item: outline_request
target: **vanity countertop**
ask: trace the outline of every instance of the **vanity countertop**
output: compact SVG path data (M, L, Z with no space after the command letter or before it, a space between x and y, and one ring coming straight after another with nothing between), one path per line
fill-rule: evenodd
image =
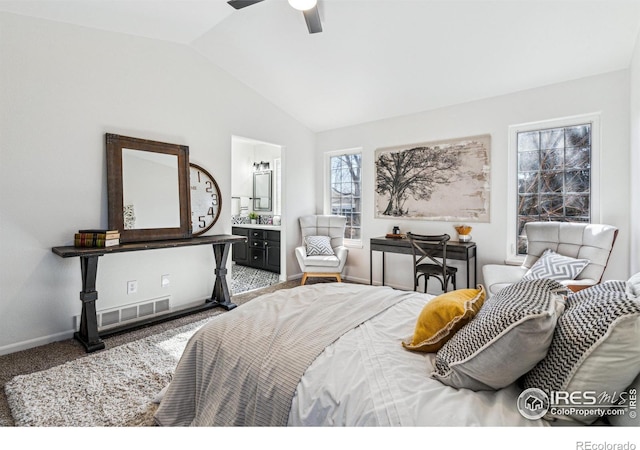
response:
M270 225L262 224L233 224L232 227L255 229L277 230L281 230L281 226Z

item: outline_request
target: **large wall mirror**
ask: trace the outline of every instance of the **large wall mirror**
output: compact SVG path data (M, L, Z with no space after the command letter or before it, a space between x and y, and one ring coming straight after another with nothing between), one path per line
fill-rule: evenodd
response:
M185 238L191 236L188 147L106 133L108 196L108 220L110 229L119 229L121 242Z
M271 179L272 172L268 170L266 171L254 172L253 177L253 198L254 204L253 209L256 211L270 211L272 208L272 197L271 193L272 189L272 177Z

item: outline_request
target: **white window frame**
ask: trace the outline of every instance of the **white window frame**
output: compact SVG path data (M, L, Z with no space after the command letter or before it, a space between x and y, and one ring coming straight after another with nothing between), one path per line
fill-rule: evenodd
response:
M600 198L600 154L601 148L600 117L599 113L586 114L534 122L513 125L509 127L508 153L507 206L507 229L506 264L520 265L524 260L524 256L517 254L516 222L517 218L517 196L518 192L517 177L518 170L517 165L517 133L552 128L568 127L587 123L591 123L591 137L590 206L590 222L595 223L601 222Z
M324 169L324 204L323 206L324 214L331 214L331 158L337 156L341 155L360 154L362 164L363 152L363 148L352 148L348 149L325 152ZM360 212L361 216L360 227L361 231L360 235L361 239L344 239L344 244L346 247L363 248L363 241L362 239L364 226L363 225L363 214L362 210ZM362 187L363 180L361 179L361 192L363 192ZM361 207L362 209L364 203L361 198ZM361 170L362 177L363 179L363 164Z

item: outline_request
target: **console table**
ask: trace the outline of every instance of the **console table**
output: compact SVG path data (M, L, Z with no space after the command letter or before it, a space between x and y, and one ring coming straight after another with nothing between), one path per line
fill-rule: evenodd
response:
M393 238L379 237L370 239L370 284L373 284L373 271L372 260L374 251L382 252L382 285L384 285L385 279L385 253L395 253L412 255L411 243L406 238ZM476 252L477 250L475 242L468 242L464 243L456 241L449 241L447 244L447 259L466 261L466 276L467 288L471 287L470 282L470 261L473 260L474 285L477 283L477 261ZM427 244L425 248L431 247Z
M79 297L82 302L81 321L79 331L74 333L74 337L83 344L88 353L106 348L102 338L129 330L172 319L219 306L227 310L231 310L237 306L230 301L230 294L226 279L226 264L230 247L233 243L246 241L247 237L231 235L213 235L179 239L125 243L117 246L102 248L91 248L68 246L56 247L52 248L53 253L63 258L74 257L80 257L82 282L82 290ZM203 305L180 310L133 323L112 328L102 332L98 331L95 301L99 298L96 289L97 265L99 257L107 254L147 250L174 248L196 245L212 245L215 259L215 282L211 298L207 299Z

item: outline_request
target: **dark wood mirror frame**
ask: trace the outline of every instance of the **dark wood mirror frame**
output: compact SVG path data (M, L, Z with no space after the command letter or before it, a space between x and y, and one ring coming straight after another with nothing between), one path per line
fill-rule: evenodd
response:
M152 240L179 239L191 237L189 162L189 150L188 146L153 141L107 133L105 136L107 157L108 219L108 228L120 230L120 243ZM122 153L123 148L178 156L179 212L179 227L171 228L156 228L124 229L124 211Z

